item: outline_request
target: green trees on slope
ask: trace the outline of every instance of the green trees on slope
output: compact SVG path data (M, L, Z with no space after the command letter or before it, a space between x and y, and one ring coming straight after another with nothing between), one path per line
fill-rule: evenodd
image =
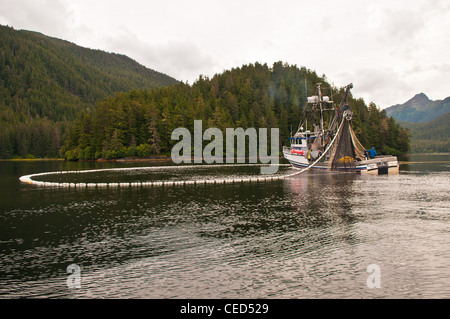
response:
M271 67L257 63L235 68L216 75L210 79L202 76L191 86L184 83L150 90L134 90L128 93L121 93L100 102L94 110L80 114L65 139L60 155L72 160L81 159L116 158L134 156L146 156L154 154L168 154L176 141L171 141L171 132L178 127L185 127L192 132L194 120L203 120L203 127L216 127L224 131L226 127L261 128L279 127L282 144L288 144L291 128L295 131L304 114L305 96L314 94L316 82L322 82L322 88L331 87L324 78L305 68L278 62ZM355 100L350 95L349 102L354 113L353 124L356 133L362 144L368 148L374 146L379 153L399 154L407 152L409 146L408 131L400 127L393 118L389 118L372 103L368 107L362 99ZM333 87L330 93L338 104L344 91Z
M305 68L278 62L271 67L257 63L225 71L210 78L202 76L192 85L181 83L163 74L147 69L125 56L82 48L71 43L29 31L17 31L8 27L0 26L0 158L24 157L52 157L61 156L72 160L83 159L114 158L134 156L144 157L155 154L169 154L174 142L170 139L172 131L179 126L193 130L194 120L202 119L205 127L216 127L224 130L228 127L280 128L282 144L287 144L291 130L295 131L304 114L304 107L307 95L314 95L316 82L323 82L322 88L330 87L325 78ZM402 153L408 150L408 132L374 105L367 107L363 100L350 98L350 104L355 114L353 122L356 133L365 147L375 146L380 153ZM344 91L333 87L329 93L338 104Z
M448 112L434 120L427 122L418 123L402 122L401 125L411 130L411 151L420 153L423 152L429 153L438 152L450 152L450 112Z
M0 158L10 158L14 156L27 157L28 155L39 157L56 157L61 146L60 142L66 128L76 117L80 111L93 108L97 102L117 92L128 91L134 88L147 89L177 83L176 80L165 75L148 69L125 56L80 47L66 41L48 37L38 33L27 31L19 31L0 25Z

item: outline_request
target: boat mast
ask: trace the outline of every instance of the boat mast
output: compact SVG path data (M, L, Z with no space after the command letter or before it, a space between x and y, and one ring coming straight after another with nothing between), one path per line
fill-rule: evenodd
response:
M322 95L320 86L321 84L322 83L317 83L318 91L319 100L320 112L320 122L321 138L323 139L324 134L323 117L323 109L322 105L324 102L322 99Z
M305 125L306 131L308 130L307 121L307 109L305 109ZM306 100L308 100L307 89L307 82L305 77L305 90Z
M321 83L316 83L316 88L317 92L315 93L318 95L308 97L307 92L307 84L305 78L305 91L307 98L307 103L313 105L311 111L312 113L318 105L320 109L320 117L319 128L322 140L324 139L325 131L323 116L323 112L328 109L324 108L324 104L333 103L328 96L323 96L321 90ZM304 120L305 128L305 132L309 131L308 130L308 111L309 110L305 109L305 122ZM302 127L301 122L297 131L298 132Z
M345 107L348 106L347 99L351 88L352 89L353 88L353 84L351 82L350 84L346 86L346 89L343 97L339 106L335 111L336 115L333 119L333 120L330 126L329 135L333 134L335 129L337 128L337 119L343 112Z

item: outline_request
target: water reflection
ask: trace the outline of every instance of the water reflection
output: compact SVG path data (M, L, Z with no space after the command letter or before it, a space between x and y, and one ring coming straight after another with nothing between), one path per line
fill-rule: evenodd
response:
M7 195L0 198L0 296L27 297L61 297L234 298L373 297L449 296L448 268L450 257L447 247L450 234L448 230L448 169L444 170L446 163L435 163L436 171L414 172L420 165L395 176L363 176L354 174L309 172L290 179L272 182L153 188L97 189L62 189L38 188L18 183L18 176L64 168L75 169L76 163L37 163L0 163L0 190ZM195 178L206 175L239 176L258 174L259 168L218 168L213 171L191 169L178 172L176 177ZM375 292L366 287L366 266L378 262L383 270L383 289ZM66 268L71 262L82 266L83 288L74 292L66 288ZM90 164L80 164L84 169L91 169ZM139 178L150 178L141 172Z
M305 216L305 226L313 226L317 227L324 226L330 223L340 223L351 224L354 220L351 202L348 200L354 196L353 182L358 176L354 174L342 173L322 173L318 172L305 175L286 180L285 189L292 194L291 204L295 209L298 214Z
M405 155L400 158L401 169L403 172L423 174L427 174L433 172L446 172L450 171L450 156L447 154L429 154L421 155L414 154L410 155Z

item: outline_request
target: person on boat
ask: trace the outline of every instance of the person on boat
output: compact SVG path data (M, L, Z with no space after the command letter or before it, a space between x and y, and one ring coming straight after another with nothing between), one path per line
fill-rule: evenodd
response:
M365 150L365 154L367 158L375 158L377 155L377 153L374 147L371 148L373 149Z

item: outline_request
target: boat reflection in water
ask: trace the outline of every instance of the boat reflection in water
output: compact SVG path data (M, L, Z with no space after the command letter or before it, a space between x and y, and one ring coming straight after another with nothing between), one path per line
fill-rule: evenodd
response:
M352 224L355 220L352 207L351 199L355 194L354 180L359 176L350 173L334 172L322 172L310 171L302 175L296 176L290 179L286 180L284 186L287 192L291 192L291 201L292 209L300 216L304 217L305 226L310 226L313 222L317 226L335 225Z

